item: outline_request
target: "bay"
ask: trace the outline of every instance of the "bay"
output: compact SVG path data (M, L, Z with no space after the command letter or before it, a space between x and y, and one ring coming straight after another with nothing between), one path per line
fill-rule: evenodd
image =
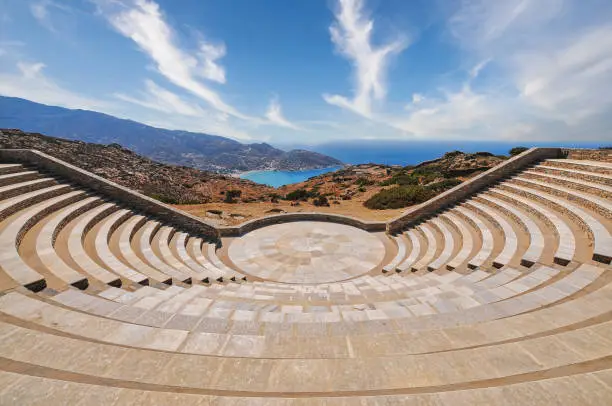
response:
M312 177L326 173L335 171L341 168L340 166L326 168L295 171L252 171L246 172L240 175L240 178L250 180L261 184L265 184L274 187L279 187L284 185L302 182Z

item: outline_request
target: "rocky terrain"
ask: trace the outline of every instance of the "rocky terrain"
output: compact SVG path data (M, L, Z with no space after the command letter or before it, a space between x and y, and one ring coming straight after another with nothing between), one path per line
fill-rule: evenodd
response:
M61 139L34 133L26 133L19 130L0 129L0 148L13 148L36 149L122 185L136 190L166 203L177 204L195 204L219 202L226 200L226 192L239 189L241 199L248 201L252 199L259 199L273 192L272 188L246 180L183 166L170 165L154 161L139 155L117 144L104 145Z
M505 160L506 156L496 156L487 152L469 154L457 151L447 153L441 158L425 162L415 166L392 166L373 164L351 165L337 171L314 177L304 182L285 186L278 189L278 193L283 195L301 189L310 191L314 190L320 194L328 196L330 200L350 200L357 198L369 197L383 189L395 185L405 186L410 184L425 186L446 180L456 179L458 181L462 181L486 170Z
M279 187L268 198L247 204L235 205L223 203L212 203L201 205L184 205L178 207L193 214L215 220L220 224L236 224L249 219L277 213L309 211L327 212L358 217L365 220L387 220L397 216L409 206L418 203L420 199L427 199L504 161L508 157L495 155L485 152L470 154L455 151L445 154L443 157L414 166L392 166L373 164L350 165L334 172L317 176L300 183Z
M128 149L157 161L178 165L183 165L205 170L227 173L237 171L260 170L268 169L287 170L314 169L342 165L337 159L318 153L302 150L283 151L265 143L244 144L225 137L182 131L165 130L91 111L81 110L74 110L41 104L22 99L0 96L0 128L19 128L25 131L43 133L48 135L100 144L119 144Z
M18 130L0 129L0 148L17 148L36 149L169 204L221 224L235 224L254 218L277 213L307 211L320 211L360 217L371 220L385 220L396 216L419 199L426 199L502 162L506 157L483 152L474 154L466 154L458 151L447 153L443 157L414 166L392 166L373 164L349 165L337 171L317 176L300 183L274 188L230 176L183 166L169 165L148 159L116 144L103 145L62 139Z

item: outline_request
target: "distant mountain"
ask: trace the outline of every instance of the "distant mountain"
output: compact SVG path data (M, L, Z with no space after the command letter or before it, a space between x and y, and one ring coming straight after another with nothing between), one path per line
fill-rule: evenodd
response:
M244 144L228 138L206 134L156 128L141 123L87 110L75 110L41 104L22 99L0 96L0 128L14 128L29 132L37 132L63 138L101 144L117 144L155 160L173 164L189 166L204 170L220 171L235 170L255 170L268 169L289 170L310 169L342 165L340 161L329 156L305 150L294 150L286 152L265 143Z

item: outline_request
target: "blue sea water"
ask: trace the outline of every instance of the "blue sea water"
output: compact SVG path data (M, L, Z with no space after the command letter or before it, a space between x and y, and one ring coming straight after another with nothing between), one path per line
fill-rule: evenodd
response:
M265 184L274 187L278 187L289 184L301 182L315 176L334 171L340 168L339 166L329 168L295 171L253 171L245 173L240 176L241 178L250 180L261 184Z
M538 146L548 146L582 148L596 148L606 143L569 143L553 142L541 143L509 142L457 141L407 141L363 140L358 142L337 142L318 145L305 148L334 157L348 164L373 163L391 165L412 165L441 157L447 152L458 150L466 153L485 152L490 152L497 155L507 155L510 149L517 146L533 147Z
M536 146L549 146L581 148L598 148L606 143L562 143L558 142L538 143L512 142L513 143L490 141L492 142L428 141L409 141L361 140L359 141L335 142L312 146L300 145L284 145L279 147L286 150L297 148L301 148L325 154L338 159L347 164L373 163L391 165L412 165L441 157L447 152L458 150L468 153L481 152L490 152L497 155L507 155L510 149L517 146L531 147ZM338 168L326 168L328 169L297 171L264 171L250 172L240 177L275 187L300 182L314 176L335 170Z

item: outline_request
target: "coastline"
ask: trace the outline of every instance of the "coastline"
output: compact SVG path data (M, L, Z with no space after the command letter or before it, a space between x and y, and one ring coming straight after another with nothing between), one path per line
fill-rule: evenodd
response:
M269 169L259 170L255 170L240 172L231 175L231 176L252 181L256 183L264 184L276 188L304 181L313 177L339 170L346 167L348 165L344 164L342 165L338 165L316 168L289 170ZM287 182L272 184L270 183L276 183L268 179L254 179L252 178L260 176L264 178L267 177L273 178L275 173L277 173L279 177L287 178ZM302 180L299 175L300 173L304 173L304 176ZM289 178L296 177L296 179L291 179Z
M255 173L274 172L286 172L291 173L308 171L323 170L327 169L338 168L334 170L339 170L352 165L348 164L344 164L340 165L335 165L323 167L319 167L299 169L286 170L278 169L258 169L254 170L242 171L233 172L227 175L236 178L242 178L245 176L250 175Z

